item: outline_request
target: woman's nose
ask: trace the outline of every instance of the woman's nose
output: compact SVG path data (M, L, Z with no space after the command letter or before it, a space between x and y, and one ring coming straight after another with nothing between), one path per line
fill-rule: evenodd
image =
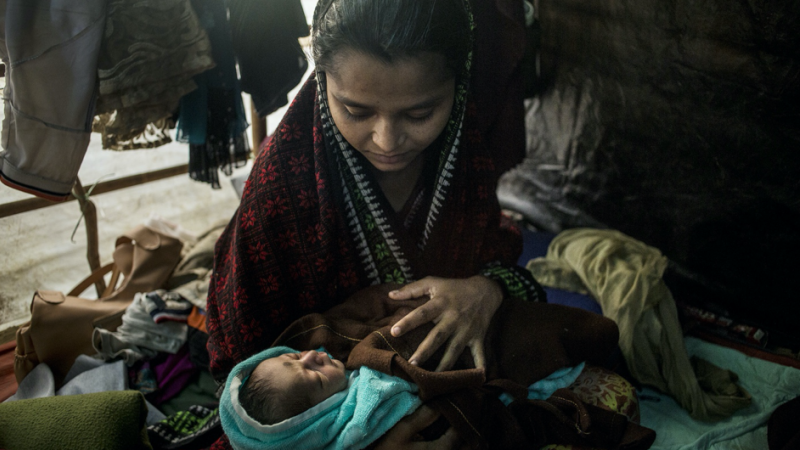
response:
M405 134L399 125L391 120L385 119L381 119L376 122L376 124L372 134L372 139L383 154L392 154L402 145L405 138Z

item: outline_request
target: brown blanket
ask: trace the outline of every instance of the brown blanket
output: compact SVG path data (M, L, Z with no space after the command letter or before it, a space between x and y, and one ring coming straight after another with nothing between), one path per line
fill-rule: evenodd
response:
M398 301L389 299L387 293L398 286L380 285L365 289L325 313L305 316L292 323L277 339L273 345L284 345L300 350L323 347L350 369L365 366L417 383L421 399L441 413L463 438L469 448L534 448L551 443L588 445L597 447L634 449L649 448L656 434L650 430L628 422L624 416L582 403L571 391L562 388L546 401L526 400L527 386L561 368L576 365L583 361L602 365L617 345L618 329L614 321L580 309L544 303L529 303L507 298L495 315L486 338L487 368L474 369L469 351L464 352L453 371L432 372L441 355L441 351L421 367L410 365L407 360L433 325L422 327L399 338L392 337L389 331L393 323L427 300ZM497 398L500 390L511 394L516 400L507 408Z

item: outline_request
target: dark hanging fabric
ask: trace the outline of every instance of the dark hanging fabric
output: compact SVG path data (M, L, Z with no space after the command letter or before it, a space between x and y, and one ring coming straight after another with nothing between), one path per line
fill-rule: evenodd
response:
M154 148L171 142L170 129L175 126L171 119L182 97L196 90L194 77L215 66L210 46L210 41L190 0L164 0L157 4L147 1L109 0L104 34L97 63L98 90L93 131L101 133L103 149L122 150Z
M525 114L524 107L523 58L525 51L526 30L522 0L472 0L475 22L475 42L472 87L479 117L479 129L492 152L498 174L504 173L521 162L525 156Z
M209 183L215 190L220 188L218 173L219 169L227 175L231 174L233 169L244 165L250 153L249 143L242 127L238 124L239 118L235 112L237 107L242 107L239 91L235 94L239 96L239 102L230 90L209 88L206 93L207 105L205 126L206 134L205 142L200 144L190 144L189 165L189 175L194 180Z
M250 146L245 133L247 122L231 44L231 36L225 6L221 0L192 0L192 4L211 42L212 56L217 66L193 78L199 89L181 98L180 112L177 130L177 141L190 143L189 164L189 175L194 180L209 183L215 190L220 188L218 170L230 176L233 169L244 165L250 154Z
M308 63L297 38L309 35L309 27L300 0L271 0L267 2L252 0L228 0L232 36L233 50L239 65L242 90L250 95L259 116L264 117L288 103L287 94L300 83L308 67Z

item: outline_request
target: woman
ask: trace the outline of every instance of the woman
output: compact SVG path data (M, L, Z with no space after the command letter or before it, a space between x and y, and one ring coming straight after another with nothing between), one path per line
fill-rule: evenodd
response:
M514 264L521 250L521 236L503 225L495 193L497 176L490 151L484 144L469 91L472 39L472 21L467 0L321 0L313 17L313 51L317 71L300 90L274 135L256 161L238 211L217 244L214 273L208 299L211 370L222 382L236 363L269 346L290 322L304 314L324 311L369 285L390 282L406 284L389 296L400 301L429 294L432 299L400 320L391 331L397 337L429 321L437 324L409 360L421 365L438 349L445 351L437 370L447 370L463 350L469 348L476 366L484 366L483 337L504 295L534 301L545 297L529 274ZM396 428L414 430L432 417L424 409Z

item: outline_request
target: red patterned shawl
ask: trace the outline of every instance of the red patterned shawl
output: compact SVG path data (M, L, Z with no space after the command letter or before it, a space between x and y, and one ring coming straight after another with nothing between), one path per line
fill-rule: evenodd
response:
M355 292L376 282L367 274L347 223L341 197L342 187L324 142L316 82L313 74L302 88L274 134L256 160L245 187L240 207L215 246L214 271L208 295L208 322L211 369L217 380L223 381L234 365L256 352L268 347L293 320L312 312L322 312L343 301ZM425 227L425 214L399 214L391 218L397 240L416 280L426 276L465 277L475 275L491 261L513 266L521 250L521 238L518 231L502 218L495 193L498 174L477 126L474 103L467 103L457 160L450 170L449 186L423 250L419 249L420 233ZM430 208L432 180L428 180L421 202L423 208Z

